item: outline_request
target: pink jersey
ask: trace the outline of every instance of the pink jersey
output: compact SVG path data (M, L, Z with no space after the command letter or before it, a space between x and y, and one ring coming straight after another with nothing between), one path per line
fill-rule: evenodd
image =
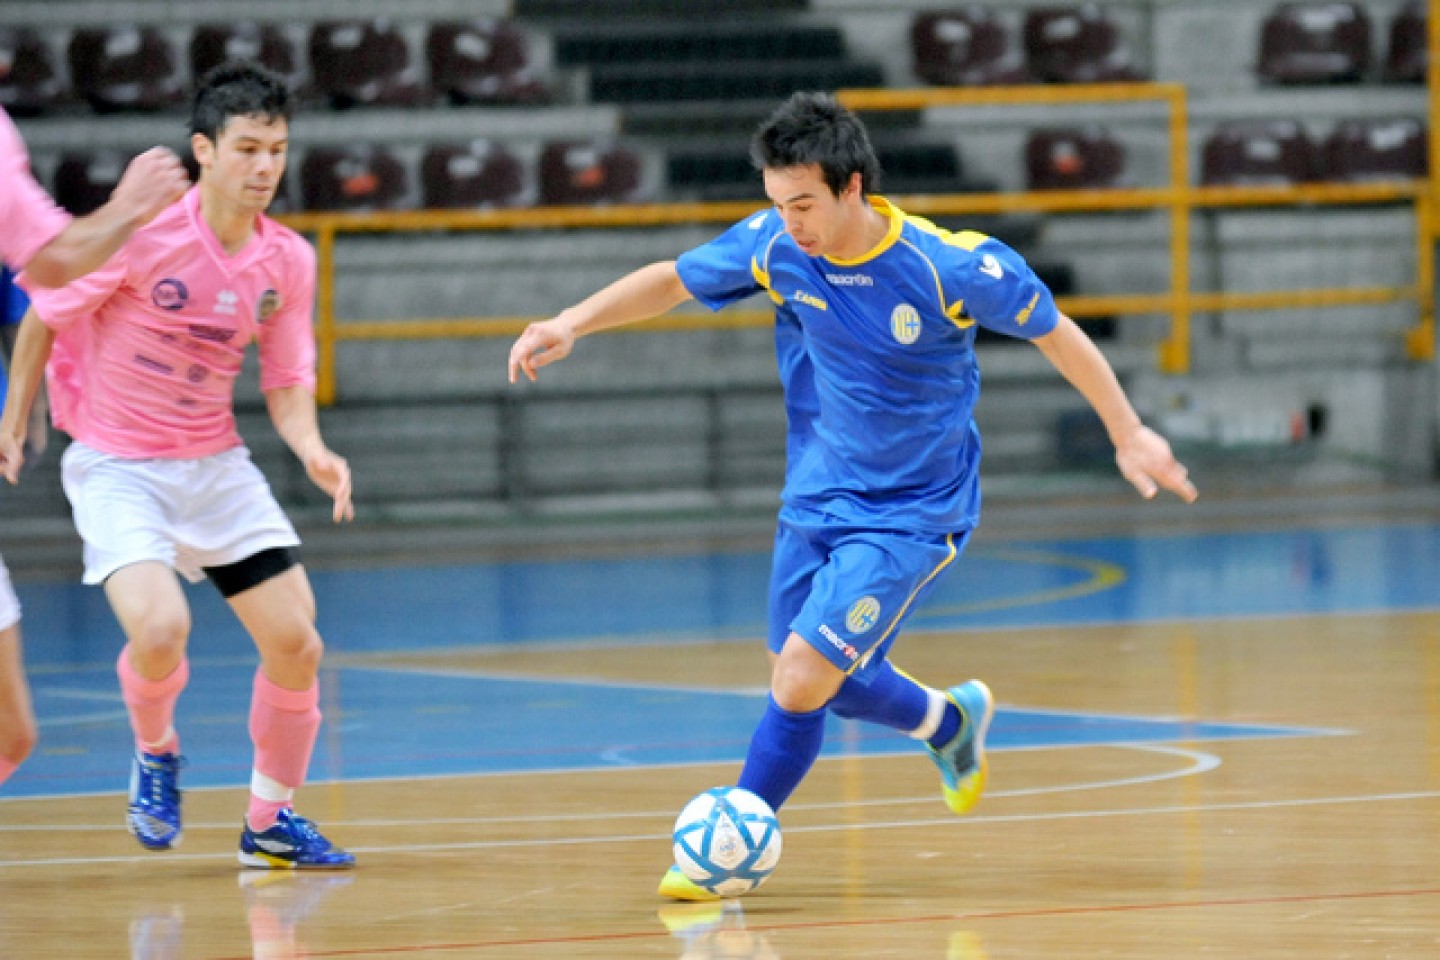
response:
M28 154L18 131L4 110L0 108L0 261L19 271L69 224L71 217L56 205L35 180L31 172Z
M198 186L134 234L107 265L59 290L30 290L35 311L57 336L47 372L55 425L93 448L124 458L201 458L242 444L233 416L233 386L249 342L258 340L262 391L299 385L313 390L315 355L312 322L316 261L312 247L296 233L262 215L246 248L229 257L201 216Z

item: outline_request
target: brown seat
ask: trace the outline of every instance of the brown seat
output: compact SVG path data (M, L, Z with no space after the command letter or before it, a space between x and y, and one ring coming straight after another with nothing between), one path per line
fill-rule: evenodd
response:
M1396 82L1424 82L1426 78L1428 43L1428 23L1426 3L1422 0L1413 0L1397 12L1391 23L1385 66L1385 78Z
M313 25L309 37L309 63L315 86L337 108L374 105L403 106L420 104L429 97L419 70L412 60L406 38L387 19L319 22Z
M1202 149L1201 182L1206 185L1280 185L1306 182L1316 179L1317 157L1313 142L1298 122L1286 121L1239 121L1221 125L1207 139Z
M1417 120L1407 118L1386 120L1374 119L1341 121L1321 144L1320 153L1324 172L1328 179L1352 182L1419 179L1427 176L1428 167L1426 126Z
M132 156L119 150L107 148L94 151L68 151L61 156L55 170L52 187L56 203L77 217L95 211L106 202L119 180Z
M303 209L322 211L361 211L403 209L409 205L409 178L404 164L393 154L384 148L365 145L354 145L345 147L309 149L302 161L300 175Z
M520 160L502 145L486 139L478 139L464 145L434 145L427 149L421 161L421 184L424 206L428 208L450 209L504 207L526 203L526 181L524 167Z
M1126 154L1123 147L1108 131L1095 126L1080 128L1049 129L1033 131L1027 139L1025 154L1029 188L1035 190L1074 189L1103 189L1118 186L1125 171Z
M427 36L426 47L432 86L456 104L520 104L544 102L549 95L546 85L535 76L526 35L510 21L501 19L476 19L465 21L446 21L433 24Z
M1143 76L1132 62L1132 57L1117 24L1105 10L1092 2L1075 6L1033 9L1025 17L1023 32L1027 62L1031 71L1038 79L1051 82L1078 83L1138 80Z
M1289 84L1350 82L1361 80L1371 67L1371 22L1365 11L1355 2L1321 2L1282 3L1265 18L1260 36L1257 72L1261 79L1272 83Z
M0 26L0 107L17 116L36 116L64 103L69 99L67 86L60 74L53 49L39 33L27 27Z
M957 86L1028 83L1032 79L1018 44L1014 42L1006 25L987 8L975 6L957 10L919 13L913 18L910 32L911 48L916 75L926 82L943 86Z
M186 97L187 85L179 69L175 49L165 34L152 26L117 25L107 27L78 29L72 36L68 48L68 60L73 86L98 112L139 111L156 111L178 104Z
M538 165L540 201L545 204L595 204L632 202L638 198L642 180L643 162L638 154L623 145L613 142L553 142L543 148Z
M196 27L189 44L189 55L192 74L197 79L222 63L235 60L253 61L270 69L286 80L294 89L302 76L302 62L294 42L281 28L271 23L241 22L203 24Z

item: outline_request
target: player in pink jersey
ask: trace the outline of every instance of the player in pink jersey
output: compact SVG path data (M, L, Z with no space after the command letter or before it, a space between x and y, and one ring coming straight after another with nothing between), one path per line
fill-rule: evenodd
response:
M133 160L106 204L87 217L74 219L57 207L32 176L25 144L5 111L0 109L0 246L0 263L28 271L31 283L55 287L99 267L132 234L182 194L189 180L173 152L159 146ZM19 602L11 588L8 571L0 558L0 785L32 751L38 733L22 666Z
M180 840L179 738L173 725L175 704L188 679L189 609L175 574L213 581L256 643L262 661L254 679L249 727L255 750L250 801L240 837L240 863L263 868L344 868L355 862L291 809L294 791L303 783L320 724L317 673L322 654L311 587L297 555L298 538L235 430L231 396L247 343L258 341L262 388L274 426L317 485L333 498L336 522L352 518L350 467L322 441L314 399L314 253L300 236L263 216L284 172L293 97L276 75L253 64L219 66L202 80L194 102L191 144L201 170L198 186L131 238L105 267L59 291L36 290L22 326L0 439L7 479L16 480L26 414L47 358L54 422L74 437L62 460L64 484L84 546L85 583L101 584L128 640L116 666L136 741L129 802L128 827L146 848L167 849Z

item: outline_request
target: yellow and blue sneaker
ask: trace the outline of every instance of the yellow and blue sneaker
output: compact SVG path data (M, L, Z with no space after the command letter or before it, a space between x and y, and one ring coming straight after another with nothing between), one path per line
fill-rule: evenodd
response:
M712 902L722 899L718 895L703 888L693 882L676 866L672 865L663 876L658 889L659 895L673 899L689 902Z
M126 822L129 830L145 848L163 851L179 844L182 835L181 812L181 793L178 787L178 774L184 759L174 753L152 754L137 750L132 759Z
M288 807L279 812L276 822L264 831L255 831L245 822L240 839L238 859L243 866L267 869L346 869L354 866L355 859L353 855L337 847L321 834L312 822L296 814Z
M949 743L938 749L926 746L930 756L942 775L942 792L948 808L955 814L965 814L977 804L985 788L988 772L988 761L985 755L984 740L994 713L994 697L983 681L972 680L947 690L947 697L960 709L961 725L955 736Z

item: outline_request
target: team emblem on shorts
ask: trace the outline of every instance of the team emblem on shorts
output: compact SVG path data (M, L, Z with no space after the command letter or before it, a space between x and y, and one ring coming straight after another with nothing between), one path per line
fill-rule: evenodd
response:
M156 306L169 311L177 311L183 308L188 301L188 290L184 282L177 279L167 278L156 283L152 291L152 301Z
M257 302L257 322L264 323L280 308L281 300L277 291L272 288L265 290Z
M846 614L846 627L853 634L862 634L867 632L879 622L880 604L874 597L867 596L853 603Z
M918 339L921 331L921 324L918 312L914 307L908 304L901 304L894 309L891 316L891 331L896 341L904 345L914 344Z

